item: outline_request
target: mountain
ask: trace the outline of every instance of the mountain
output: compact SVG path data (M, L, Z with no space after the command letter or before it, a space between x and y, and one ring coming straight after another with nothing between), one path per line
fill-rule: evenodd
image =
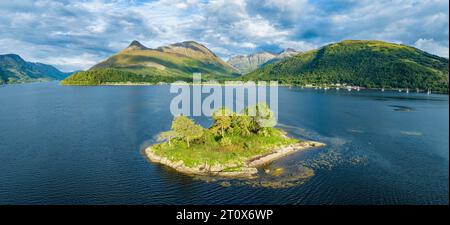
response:
M248 74L241 77L244 80L278 80L282 83L293 84L326 84L345 83L349 85L354 85L377 88L385 87L402 88L410 88L431 89L444 92L448 92L449 69L449 59L433 55L413 47L379 41L347 40L340 42L328 45L321 48L298 54L275 63L269 64Z
M52 66L40 63L36 63L28 62L22 59L19 55L13 54L8 54L4 55L0 55L0 84L9 83L19 83L39 81L61 80L67 77L70 73L65 73L60 71Z
M238 76L238 71L215 55L213 52L203 45L193 41L186 41L156 48L156 49L149 48L134 40L128 47L118 53L99 63L87 71L76 73L63 81L62 84L75 85L96 85L108 83L137 82L148 82L152 83L163 82L170 82L178 80L184 80L188 81L192 80L192 73L197 72L202 73L202 78L207 79L217 79L232 78Z
M257 53L249 55L240 55L231 57L227 62L235 68L239 70L242 74L245 74L254 70L258 68L262 65L270 60L275 58L278 55L268 52L259 52L261 53Z
M288 48L286 49L280 53L278 54L276 58L281 59L282 59L294 56L300 53L302 53L296 50L291 48Z
M288 58L296 55L302 52L298 51L297 51L291 48L287 48L278 54L273 58L264 63L258 67L258 68L266 66L266 65L280 61L286 58Z
M237 69L243 74L246 74L264 65L282 60L282 59L294 56L300 52L290 48L289 48L277 54L276 53L264 52L257 53L249 55L240 55L232 57L227 61L228 63Z

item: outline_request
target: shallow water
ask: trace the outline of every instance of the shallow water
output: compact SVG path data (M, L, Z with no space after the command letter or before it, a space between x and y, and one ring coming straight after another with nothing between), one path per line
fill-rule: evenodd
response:
M4 86L0 87L0 204L7 204L448 204L449 128L448 122L449 104L447 95L367 91L353 92L341 91L279 88L279 127L287 131L293 137L310 139L326 143L327 147L296 153L273 163L265 168L273 171L280 167L276 180L271 174L261 170L261 179L254 182L231 181L229 187L213 180L209 182L176 173L162 166L149 163L141 153L142 148L154 142L154 136L170 127L171 117L168 105L173 96L169 94L168 86L63 87L54 82ZM277 188L267 183L274 180L294 185ZM212 122L206 118L196 118L199 123L206 125Z

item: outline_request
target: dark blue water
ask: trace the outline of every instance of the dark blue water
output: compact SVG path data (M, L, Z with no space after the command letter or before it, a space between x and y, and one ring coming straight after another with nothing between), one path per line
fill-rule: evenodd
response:
M219 182L207 182L176 173L164 167L149 163L140 152L143 147L154 142L154 136L160 132L169 129L172 117L169 111L169 103L172 97L167 86L62 87L55 83L38 83L34 84L0 86L0 204L448 204L449 158L449 104L447 95L432 95L363 91L359 92L311 90L280 88L279 93L279 126L289 132L291 136L325 142L327 147L293 155L276 162L272 166L283 166L290 168L301 165L313 168L315 175L298 185L287 188L266 188L250 185L222 187ZM354 159L361 159L356 164Z

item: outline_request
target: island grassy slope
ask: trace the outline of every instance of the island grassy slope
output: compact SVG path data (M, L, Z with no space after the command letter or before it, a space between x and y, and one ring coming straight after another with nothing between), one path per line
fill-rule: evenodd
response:
M242 114L229 113L225 108L213 115L214 123L210 128L206 129L196 124L188 118L181 116L175 118L172 124L172 130L160 134L160 140L166 140L165 142L159 143L149 147L144 152L150 160L154 162L163 164L183 173L201 175L212 175L226 177L255 177L257 173L256 167L270 162L284 156L297 151L315 147L323 146L322 143L306 141L302 141L292 138L287 137L283 131L273 127L262 127L262 122L261 115L249 116ZM264 104L252 107L264 113L265 117L264 122L271 119L272 112Z

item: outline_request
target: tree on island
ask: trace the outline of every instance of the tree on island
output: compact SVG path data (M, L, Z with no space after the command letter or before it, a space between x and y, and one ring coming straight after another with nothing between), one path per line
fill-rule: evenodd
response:
M171 140L179 136L177 134L175 131L171 130L170 131L166 131L159 134L158 139L158 141L163 141L167 140L170 147L171 145Z
M271 128L275 126L276 124L276 120L273 114L273 111L269 108L268 104L260 103L253 106L248 107L243 110L242 114L248 116L249 120L249 126L248 126L250 131L258 134L264 136L268 136L270 133Z
M161 141L167 140L170 147L172 144L172 140L177 140L186 142L188 149L192 143L203 144L207 143L213 145L216 143L222 146L228 146L233 144L234 137L246 137L254 135L267 137L281 134L273 128L276 123L273 113L267 104L256 104L258 105L248 107L238 114L224 107L214 112L212 116L214 120L212 126L208 129L204 128L185 116L178 116L173 119L171 130L169 131L163 132L159 135L158 140Z
M198 139L201 138L204 132L204 128L202 126L195 124L192 120L185 116L176 116L172 123L172 129L176 136L177 137L185 141L186 142L188 147L190 147L190 142Z
M214 112L212 116L214 120L214 124L213 125L210 129L214 134L219 135L223 138L225 135L225 131L230 128L232 121L232 112L226 108L224 107L223 107L218 110Z
M250 116L243 114L235 114L232 118L232 125L233 133L236 134L244 136L248 136L252 134L251 130L252 120Z

